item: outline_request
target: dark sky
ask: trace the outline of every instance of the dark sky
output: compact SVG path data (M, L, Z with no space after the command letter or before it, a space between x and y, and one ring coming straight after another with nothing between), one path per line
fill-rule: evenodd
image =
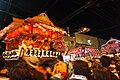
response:
M82 27L88 27L91 29L88 33L84 33L86 34L102 38L107 40L111 38L112 37L118 39L120 39L120 18L120 0L0 0L0 23L1 29L8 25L11 21L12 23L12 16L25 19L26 18L35 16L42 12L47 11L46 13L51 20L55 25L65 29L66 30L68 26L70 29L70 33L72 34Z

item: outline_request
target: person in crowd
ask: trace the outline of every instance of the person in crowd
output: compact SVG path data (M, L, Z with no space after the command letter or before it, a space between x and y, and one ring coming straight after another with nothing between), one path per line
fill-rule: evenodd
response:
M115 73L118 79L120 79L120 65L116 65L116 73Z
M29 70L29 72L33 75L31 76L35 76L33 77L37 80L45 80L46 78L46 72L43 67L42 64L42 63L37 57L33 56L29 57L25 57L23 58L27 64L29 66L27 66Z
M72 77L71 75L70 80L90 80L91 78L91 73L89 68L87 62L85 62L81 60L76 60L75 62L74 60L73 66L74 74L72 74ZM74 77L76 76L77 74L77 77ZM74 76L73 76L73 75L74 75Z
M67 65L63 60L63 58L61 54L59 57L58 55L57 61L58 61L54 66L53 73L52 71L53 79L53 80L57 80L55 79L58 78L58 80L62 80L60 79L65 80L66 80L67 76L68 78L67 71Z
M99 68L101 66L100 61L99 59L95 59L92 64L92 68Z
M48 40L44 40L44 43L42 47L40 47L44 50L48 50L50 48L49 45L49 41Z
M118 80L118 79L109 69L110 64L111 62L111 58L107 56L102 56L100 59L101 64L102 66L98 68L95 68L93 72L94 74L94 79L97 80Z
M115 57L112 57L111 59L111 63L109 67L110 71L113 73L117 72L116 71L116 65L117 59L116 61Z
M57 51L55 48L54 44L55 46L55 43L54 42L50 42L50 49L48 50L53 51Z
M49 64L48 63L44 63L44 67L46 71L46 74L47 80L51 80L52 72L52 71Z
M3 69L5 65L5 61L4 60L1 55L0 57L0 80L9 80L9 78L5 77L5 75L7 72L7 71Z
M68 65L68 74L70 77L73 72L73 61L71 60L69 60Z
M11 71L9 75L10 75L10 80L36 80L32 75L27 68L22 65L18 65L20 66L17 66L13 69Z

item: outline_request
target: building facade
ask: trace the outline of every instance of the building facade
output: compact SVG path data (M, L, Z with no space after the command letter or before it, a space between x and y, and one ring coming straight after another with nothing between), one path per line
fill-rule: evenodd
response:
M90 48L94 48L101 49L101 45L105 43L106 41L106 40L99 38L87 35L78 33L77 34L76 32L74 37L65 36L64 39L66 43L66 45L67 45L69 50L74 48L77 47Z

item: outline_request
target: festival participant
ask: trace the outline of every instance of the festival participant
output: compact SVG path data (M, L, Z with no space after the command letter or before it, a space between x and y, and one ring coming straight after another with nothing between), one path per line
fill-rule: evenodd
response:
M48 50L50 48L49 45L49 43L47 39L46 41L45 39L44 44L41 48L44 50Z
M63 58L61 54L60 56L58 56L57 60L58 62L54 65L53 74L52 72L53 78L53 80L59 79L62 80L60 79L65 80L66 80L67 76L67 65L63 60Z
M48 50L53 51L57 51L55 48L54 44L55 46L55 44L56 43L52 42L50 44L50 49Z
M35 79L38 80L45 80L46 76L46 72L42 66L40 65L40 61L37 57L33 56L29 57L25 57L23 58L28 65L29 72L31 72Z

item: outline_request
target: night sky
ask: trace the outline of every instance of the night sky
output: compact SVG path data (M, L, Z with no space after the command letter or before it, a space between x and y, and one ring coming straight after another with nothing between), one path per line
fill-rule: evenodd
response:
M118 39L120 39L120 0L0 0L0 29L2 29L6 26L12 22L12 16L24 19L28 17L32 17L38 15L38 14L46 11L46 13L53 23L57 26L65 29L66 31L68 26L70 29L70 34L72 35L73 33L79 31L77 30L83 27L87 27L91 29L89 32L85 33L86 34L101 38L108 40L112 37Z

